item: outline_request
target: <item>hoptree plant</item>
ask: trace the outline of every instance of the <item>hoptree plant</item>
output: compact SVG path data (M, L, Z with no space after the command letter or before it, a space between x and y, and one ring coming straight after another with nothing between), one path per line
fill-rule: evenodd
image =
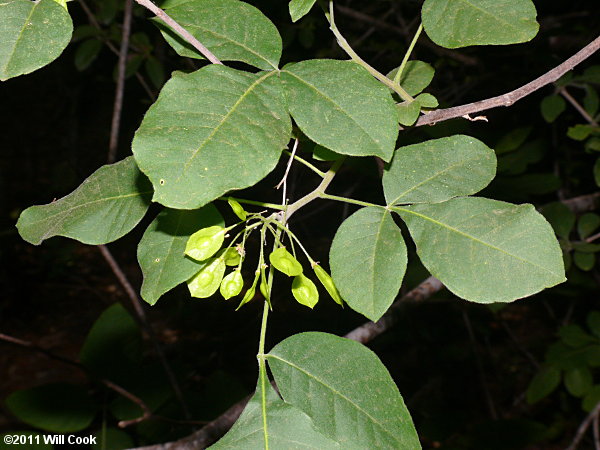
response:
M434 96L424 92L435 74L430 64L409 58L421 31L435 43L446 48L514 44L530 40L537 34L536 10L531 0L495 1L424 0L421 17L422 23L399 67L385 76L359 57L336 27L333 2L318 2L340 47L350 56L349 60L312 59L280 66L282 40L274 24L256 8L239 0L165 0L160 9L147 0L135 0L156 14L155 24L178 55L211 62L190 73L174 72L144 117L131 144L133 155L97 170L72 193L49 204L25 209L16 224L24 240L36 245L53 236L65 236L87 244L107 244L127 234L141 221L153 201L164 207L144 232L136 252L143 275L142 298L151 305L179 284L186 283L193 298L221 297L242 307L251 301L264 303L258 350L258 379L256 391L236 424L213 448L420 449L418 436L398 388L377 356L362 344L327 333L307 332L290 336L271 349L265 349L268 316L279 307L270 297L282 277L292 277L291 298L312 309L322 293L373 321L380 319L398 295L407 265L407 246L397 219L404 221L422 264L456 296L477 303L511 302L565 281L562 253L550 224L530 205L519 205L473 196L489 184L496 174L496 153L484 143L468 135L454 135L396 148L397 136L407 127L427 124L483 110L486 105L444 114ZM0 5L0 80L32 72L56 59L71 39L72 25L65 0L4 0ZM340 225L330 245L329 272L314 260L288 224L288 220L317 198L361 206ZM275 169L284 153L291 164L300 163L322 177L321 183L303 197L289 203L285 191L281 204L238 198L233 192L255 185ZM350 158L367 156L384 161L382 179L384 198L376 204L326 193L341 166ZM330 166L326 169L297 155L297 146L315 145L314 158L327 151ZM288 6L293 21L298 21L314 7L317 0L292 0ZM239 220L225 224L220 207L230 208ZM245 252L249 239L260 240L259 254ZM234 61L247 70L226 66L221 61ZM521 95L488 106L509 105ZM586 56L557 73L551 82Z

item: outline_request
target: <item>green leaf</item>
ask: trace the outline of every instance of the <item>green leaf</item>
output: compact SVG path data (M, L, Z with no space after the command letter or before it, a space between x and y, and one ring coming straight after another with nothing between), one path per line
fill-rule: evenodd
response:
M586 213L581 216L578 221L577 227L580 238L585 240L588 237L600 226L600 216L594 213Z
M415 101L407 101L400 103L396 104L397 110L397 119L400 124L404 126L412 126L416 122L419 117L421 109L421 105L418 101L414 100Z
M527 390L526 394L527 402L530 404L536 403L549 395L557 388L560 383L561 377L561 373L559 369L554 366L545 366L538 372L532 380Z
M542 115L545 121L549 123L553 122L563 113L566 108L566 102L561 96L557 95L550 95L543 99L540 105Z
M227 229L220 225L216 225L201 229L191 235L186 245L185 254L190 257L198 261L203 261L214 255L222 247Z
M334 282L342 297L351 308L375 322L386 312L398 293L407 265L407 251L401 232L388 211L372 207L368 207L359 210L345 220L337 231L330 248L330 265Z
M289 11L292 21L292 22L296 22L308 13L312 8L316 1L317 0L291 0L289 4Z
M593 311L588 314L586 321L587 325L590 330L596 337L600 338L600 311Z
M87 428L93 421L96 411L96 407L85 389L76 385L64 383L48 384L24 390L15 391L7 397L5 404L9 411L20 420L34 427L47 431L58 433L73 433Z
M235 0L188 0L168 8L167 14L195 37L219 59L225 61L241 61L264 70L277 69L282 50L282 41L277 29L269 19L256 8L247 3ZM163 23L155 19L166 40L176 51L179 55L200 59L204 58L198 51Z
M164 86L158 99L146 114L132 144L135 157L142 171L147 174L155 187L154 199L166 206L182 209L193 209L204 205L231 190L245 188L261 180L275 167L291 133L291 123L286 108L280 82L276 72L252 74L217 65L210 65L190 74L176 73ZM230 164L235 164L236 170L232 172Z
M192 277L187 283L191 296L197 298L207 298L212 296L219 288L225 272L226 266L223 258L218 257L216 258L210 258L197 274Z
M552 226L558 236L568 239L570 233L575 226L576 218L575 214L562 202L552 202L541 208L540 211Z
M595 117L598 111L600 104L600 100L597 91L591 86L586 86L585 89L586 93L583 100L583 104L584 108L590 116Z
M593 169L594 180L596 184L596 185L600 187L600 158L597 158L594 164Z
M184 210L164 209L147 228L139 243L137 251L137 258L143 274L143 283L141 289L141 297L152 306L166 292L187 280L199 271L203 264L186 257L184 253L187 242L192 233L200 227L220 226L224 225L223 219L216 208L211 203L200 209L188 211Z
M465 197L453 199L443 203L407 206L402 208L395 207L406 223L417 247L417 253L426 268L455 294L462 298L479 303L506 302L528 296L565 281L562 253L551 227L532 205L518 205L482 198Z
M502 45L520 43L529 41L537 34L539 26L536 20L536 10L534 4L529 0L512 0L508 2L500 2L496 0L425 0L422 9L422 22L427 35L438 45L448 48L456 48L474 45Z
M442 202L454 197L474 194L488 185L495 175L496 169L496 159L494 151L478 140L469 136L455 135L450 137L431 140L397 149L391 162L386 168L382 179L385 196L388 205L408 203L433 203Z
M599 152L600 150L600 138L594 137L592 137L585 142L585 147L586 151L593 152L591 151Z
M163 65L159 59L153 56L149 56L145 63L145 68L146 72L152 83L157 89L161 89L165 82L165 76L164 69Z
M387 161L391 158L398 133L397 112L390 93L382 84L378 82L362 67L352 61L320 60L309 60L294 64L287 65L282 72L282 79L286 89L289 110L300 129L313 141L340 154L359 156L376 155Z
M592 388L593 382L592 373L588 367L580 367L569 370L565 373L564 380L565 386L570 394L577 397L582 397Z
M73 25L68 11L54 0L41 0L37 2L32 2L28 0L11 0L0 4L0 69L0 81L32 72L50 63L60 55L69 42L73 31Z
M567 131L567 136L573 139L578 141L582 141L586 139L594 132L600 130L600 129L591 125L583 124L579 124L572 127L569 127Z
M292 284L292 293L294 297L299 303L312 309L318 303L319 297L318 291L315 284L309 278L302 274L301 274L294 277Z
M423 108L435 108L439 106L439 103L436 97L428 93L422 93L424 94L420 94L415 98L416 102L417 100Z
M584 398L582 402L582 408L587 412L591 412L600 401L600 385L595 385L588 391Z
M284 401L307 413L319 431L340 444L342 449L417 449L421 448L411 417L395 384L386 368L372 351L357 342L325 333L309 332L292 336L279 343L266 356L271 370Z
M302 265L298 262L294 256L287 251L284 247L280 247L274 251L269 255L269 260L272 265L276 269L289 276L297 276L302 274L303 270Z
M134 369L139 361L142 338L138 325L121 304L117 303L105 309L95 322L87 335L79 355L79 359L86 368L97 377L109 379L118 383L124 379L128 379L128 373Z
M144 216L149 206L152 189L145 176L140 173L132 156L117 163L101 167L89 177L72 193L47 205L33 206L22 212L17 223L17 227L22 238L37 246L46 239L56 236L65 236L87 244L103 244L114 241L131 231Z
M574 347L574 348L586 346L586 345L595 343L596 339L583 330L583 328L578 325L572 324L561 326L558 333L563 343L570 347Z
M406 63L399 81L400 86L412 96L416 95L423 91L431 82L434 76L435 72L434 68L430 64L417 60L413 60ZM393 80L399 68L395 68L386 76Z
M518 149L524 144L528 136L530 135L533 128L530 126L525 127L520 127L513 130L503 136L498 142L494 148L497 154L500 155L505 153L509 153Z
M587 253L583 252L575 251L573 255L573 261L576 266L580 269L584 271L589 271L594 268L596 260L595 253Z
M97 57L103 45L101 41L95 38L91 38L81 43L77 48L74 58L74 63L77 70L82 71L88 68L91 64Z
M262 397L259 388L250 400L239 418L223 438L208 449L213 450L240 450L256 450L265 449L265 435L268 435L269 448L291 450L339 450L343 448L337 443L317 431L310 418L302 411L280 399L272 387L267 383L265 401L267 429L264 429L262 411Z

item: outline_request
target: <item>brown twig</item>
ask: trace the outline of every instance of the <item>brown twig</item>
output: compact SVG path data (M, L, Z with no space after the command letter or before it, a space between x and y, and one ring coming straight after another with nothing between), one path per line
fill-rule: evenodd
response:
M148 335L153 344L155 351L166 374L172 389L186 419L190 419L190 414L183 396L181 389L164 353L154 330L147 318L140 299L123 271L107 247L102 244L97 247L127 294L135 311L138 321L142 326Z
M590 115L570 94L564 86L558 90L558 93L564 97L581 115L589 124L596 127L600 126Z
M120 128L125 87L125 75L129 44L129 40L131 33L131 28L133 4L133 0L125 0L124 17L123 21L121 42L119 54L117 82L115 92L115 98L113 106L113 113L112 118L107 161L109 164L114 162L116 158Z
M166 13L149 0L134 0L140 5L148 9L174 30L184 39L194 47L212 63L215 64L222 64L222 62L200 42Z
M593 193L579 196L568 199L562 200L562 203L566 205L570 210L576 214L595 210L600 207L600 192L595 192L597 193Z
M567 72L588 58L600 48L600 36L593 41L573 56L536 79L508 93L491 98L468 104L445 109L438 109L420 117L414 126L429 125L459 117L463 117L486 110L502 106L509 106L528 95L545 86L557 80Z
M583 421L580 425L575 435L573 440L569 446L566 450L576 450L579 444L586 432L591 423L596 419L600 413L600 401L588 415Z

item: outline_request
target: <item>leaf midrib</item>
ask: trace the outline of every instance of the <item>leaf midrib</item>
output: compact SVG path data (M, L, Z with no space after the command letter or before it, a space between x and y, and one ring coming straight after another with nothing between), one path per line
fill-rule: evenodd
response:
M461 165L466 164L481 158L477 155L473 157L466 160L461 160L456 163L449 166L429 177L414 185L414 186L398 195L394 200L389 203L391 205L395 204L404 196L430 181ZM406 203L411 203L409 202L403 202Z
M254 89L267 78L278 72L276 71L271 71L266 73L251 84L238 99L217 125L213 129L211 133L207 136L199 146L192 154L185 163L181 175L177 178L176 182L180 180L186 173L195 157L205 145L211 141L218 131L227 121L232 114L236 111L239 106Z
M375 139L364 128L358 121L336 102L330 97L326 94L320 90L314 85L303 79L292 72L287 70L283 70L280 72L288 74L292 76L312 89L323 98L331 103L340 111L353 122L370 141L381 151L382 155L386 155L384 147L375 141ZM389 159L389 156L386 157Z
M8 67L12 60L19 42L24 34L24 31L35 10L40 3L33 3L33 5L26 20L25 20L16 40L12 48L12 50L3 68L3 71L8 74Z
M537 268L554 276L558 276L559 275L546 268L521 257L513 254L496 246L482 240L472 235L466 233L458 229L423 214L400 207L392 207L391 209L408 213L435 224L450 231L460 235L473 241L511 257Z
M270 353L265 355L266 358L274 358L286 364L304 374L309 378L320 384L341 398L345 400L350 404L355 407L355 409L370 419L372 423L376 424L383 432L391 437L395 442L402 442L381 423L374 417L349 398L333 388L309 372L287 360Z

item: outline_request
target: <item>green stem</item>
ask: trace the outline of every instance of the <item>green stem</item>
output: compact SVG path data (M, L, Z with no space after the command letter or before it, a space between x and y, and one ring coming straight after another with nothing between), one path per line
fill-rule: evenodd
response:
M304 165L310 169L318 175L323 178L325 176L325 172L324 172L320 170L310 163L297 155L294 155L293 158L300 163ZM285 153L290 156L293 154L285 149L284 152Z
M341 34L335 23L333 7L333 2L330 1L329 14L326 14L327 20L329 21L331 30L335 36L340 47L357 63L362 66L374 77L400 95L403 100L412 102L415 99L403 89L398 83L391 80L364 61L352 48L346 40Z
M219 197L218 200L225 201L226 201L230 198L240 203L264 207L267 208L279 210L284 210L285 206L277 204L263 202L251 200L236 198L238 197L231 197Z
M401 64L393 80L393 83L400 84L400 79L407 62L421 33L423 29L422 22L418 28L412 41L409 46Z
M299 209L303 207L307 204L320 197L332 181L343 162L343 158L335 161L327 173L326 173L318 187L313 191L298 200L287 207L285 218L286 221Z
M265 450L269 450L269 438L267 424L267 389L268 379L266 370L265 347L265 341L267 325L267 321L269 312L269 307L268 302L264 301L262 321L260 334L258 355L257 356L259 364L259 380L261 392L261 406L265 446Z
M322 193L318 196L323 199L327 199L337 201L369 207L374 207L381 208L385 209L387 207L380 205L371 203L344 197Z

